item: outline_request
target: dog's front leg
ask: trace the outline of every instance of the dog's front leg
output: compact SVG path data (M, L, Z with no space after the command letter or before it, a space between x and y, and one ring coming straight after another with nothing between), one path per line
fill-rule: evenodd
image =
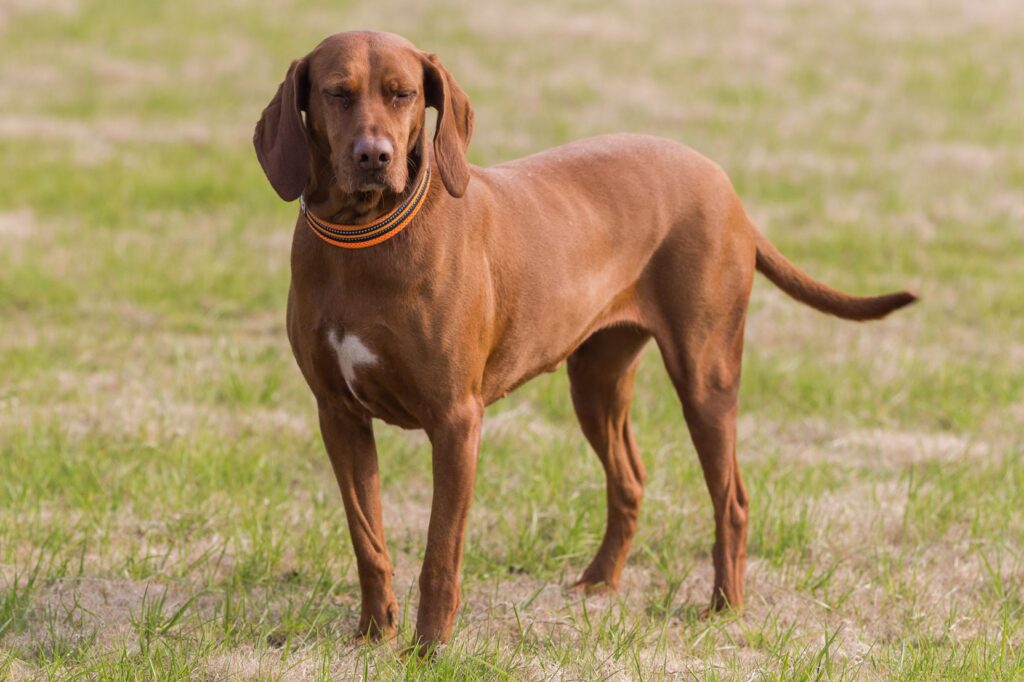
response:
M474 400L451 411L438 423L427 429L433 448L433 495L425 558L419 581L421 594L417 622L415 645L424 647L445 642L451 637L455 615L460 603L460 576L465 529L472 497L483 412L482 402Z
M342 494L349 528L356 557L362 600L358 636L376 639L393 635L398 621L398 606L392 591L392 566L385 542L380 497L380 486L376 447L370 418L353 415L343 408L321 405L319 411L322 436Z

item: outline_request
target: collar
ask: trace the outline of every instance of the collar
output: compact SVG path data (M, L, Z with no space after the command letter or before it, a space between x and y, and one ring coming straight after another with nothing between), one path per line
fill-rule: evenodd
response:
M429 155L424 153L422 167L413 190L401 204L384 216L370 223L361 225L343 225L327 222L316 216L308 207L303 196L300 196L300 210L307 224L317 236L325 242L334 246L350 249L358 249L370 247L388 240L406 228L422 207L425 202L431 174L429 166Z

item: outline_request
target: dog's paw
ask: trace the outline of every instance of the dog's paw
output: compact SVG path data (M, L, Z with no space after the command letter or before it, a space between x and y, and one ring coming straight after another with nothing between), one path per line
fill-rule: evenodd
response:
M594 580L580 579L580 580L566 587L566 591L571 594L593 596L607 594L616 591L616 588L604 580Z
M353 642L359 644L374 643L394 638L397 633L397 625L399 613L397 603L392 602L382 609L380 615L372 615L364 611L357 630L354 634Z
M400 651L399 656L404 661L408 661L412 659L416 659L427 662L433 662L439 657L447 645L445 642L428 642L416 638L415 641L404 646Z

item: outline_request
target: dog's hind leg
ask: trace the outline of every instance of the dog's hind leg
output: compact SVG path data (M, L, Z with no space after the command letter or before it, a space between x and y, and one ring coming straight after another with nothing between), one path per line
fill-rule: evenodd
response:
M638 354L650 337L649 333L638 328L618 327L599 331L586 340L567 360L573 403L583 432L600 459L606 474L607 498L607 524L605 534L597 554L573 588L584 590L601 587L616 589L636 530L646 473L632 430L629 414L634 375L638 364Z
M696 449L714 508L715 540L712 553L715 571L711 610L742 606L746 551L749 501L736 458L736 424L746 315L754 277L756 253L745 212L723 174L720 191L702 204L699 218L685 221L652 259L645 277L639 286L645 326L652 331L677 394Z
M715 574L710 610L717 611L729 606L739 608L742 604L746 554L749 500L736 459L736 425L746 301L745 297L720 317L691 320L689 324L676 327L676 333L666 339L659 335L657 339L667 368L682 404L683 410L713 504L715 524L715 543L712 551Z

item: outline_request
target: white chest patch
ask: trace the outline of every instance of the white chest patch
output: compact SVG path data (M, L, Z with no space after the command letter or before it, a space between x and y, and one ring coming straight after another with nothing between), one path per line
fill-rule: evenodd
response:
M378 358L356 335L348 334L339 339L336 331L332 328L328 334L328 340L336 354L343 377L350 391L358 398L355 388L356 369L361 366L377 364Z

